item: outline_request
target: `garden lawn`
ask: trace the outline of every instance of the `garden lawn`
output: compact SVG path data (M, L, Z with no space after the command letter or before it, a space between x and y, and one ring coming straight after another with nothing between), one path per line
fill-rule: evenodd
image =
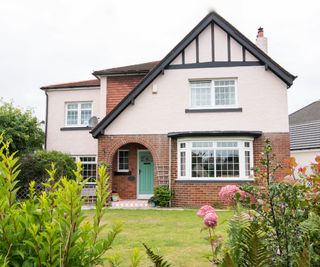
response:
M141 243L145 243L156 252L164 256L166 260L176 267L210 266L209 262L203 256L211 251L208 241L204 239L207 237L207 231L201 231L203 226L202 219L196 216L196 210L140 210L108 209L103 219L103 223L109 224L119 222L123 222L123 230L120 235L116 238L112 251L108 252L107 255L118 253L123 261L121 266L129 266L132 249L135 247L139 248L143 259L141 266L152 266ZM217 233L225 237L229 219L233 216L231 211L222 211L217 213L219 217L219 223L217 229ZM108 231L109 227L103 230L102 235L106 235ZM92 215L94 211L86 211Z

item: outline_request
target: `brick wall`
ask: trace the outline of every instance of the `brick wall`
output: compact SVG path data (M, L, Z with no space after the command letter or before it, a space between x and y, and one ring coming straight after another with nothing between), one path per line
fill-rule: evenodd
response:
M109 113L125 96L129 94L134 87L142 80L144 76L142 75L133 75L131 76L108 77L107 80L107 113Z
M122 199L137 199L137 149L147 149L143 145L137 144L127 144L119 148L121 149L125 149L129 151L129 169L130 173L122 174L117 172L117 165L118 167L117 158L117 153L114 155L112 163L112 191L117 192ZM134 180L130 180L129 177L130 176L136 177Z
M106 162L110 165L112 189L118 192L121 198L126 199L132 199L136 198L137 186L136 181L128 181L128 175L113 175L117 167L117 151L121 148L129 148L129 167L133 176L137 177L137 149L147 149L152 153L154 164L154 186L168 182L168 171L166 171L168 164L168 139L166 135L120 135L116 136L100 136L98 140L98 162Z
M169 171L164 174L163 169L169 168L169 138L165 135L120 135L118 136L103 136L99 137L98 156L99 161L105 161L114 165L114 156L117 150L125 144L134 143L141 144L149 150L153 156L155 169L155 185L166 183L166 177L169 177ZM184 182L180 181L176 181L177 175L177 144L176 140L172 140L171 145L171 183L172 187L175 192L175 196L172 202L173 206L182 207L198 207L205 204L212 204L219 201L218 194L220 188L228 184L236 184L238 183L222 182L198 182L190 181ZM289 146L289 133L266 133L254 140L254 161L255 167L258 163L259 157L264 145L264 141L266 138L270 139L273 145L274 152L280 162L289 157L290 153ZM284 171L279 171L277 175L280 178L285 176ZM131 185L125 183L122 190L123 190L127 187L130 192ZM116 179L114 183L119 183ZM161 178L161 172L163 175Z

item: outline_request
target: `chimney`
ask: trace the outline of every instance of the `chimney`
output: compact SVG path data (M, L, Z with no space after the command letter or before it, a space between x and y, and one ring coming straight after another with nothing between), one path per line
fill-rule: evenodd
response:
M266 37L264 37L264 32L262 27L259 27L256 40L256 44L260 49L266 53L268 53L268 41Z

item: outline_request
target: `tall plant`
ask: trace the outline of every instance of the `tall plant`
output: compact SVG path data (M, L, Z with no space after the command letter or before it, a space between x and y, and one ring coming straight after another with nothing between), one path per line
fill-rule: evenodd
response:
M29 199L23 202L16 201L17 186L19 170L18 158L15 153L9 154L10 142L5 142L0 135L0 257L0 261L3 266L92 266L103 263L103 254L110 249L114 240L121 230L121 225L114 225L108 234L106 238L101 238L100 234L104 225L101 225L101 219L105 211L104 206L109 195L109 177L106 166L99 166L99 179L97 179L97 189L96 193L97 199L93 223L87 218L81 209L84 200L81 195L81 191L86 182L81 175L81 168L80 164L74 172L75 179L69 179L62 177L57 183L55 178L56 170L54 166L48 172L50 177L48 183L44 184L46 190L39 196L35 194L35 182L30 182Z

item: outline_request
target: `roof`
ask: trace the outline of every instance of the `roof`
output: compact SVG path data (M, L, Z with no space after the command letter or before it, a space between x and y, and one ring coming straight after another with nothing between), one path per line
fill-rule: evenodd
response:
M107 69L96 71L93 72L93 75L97 76L100 75L114 75L133 74L146 74L157 65L160 61L153 61L151 62L144 63L138 64L125 66Z
M316 120L316 121L307 122L299 124L296 124L290 125L290 146L291 150L299 150L316 149L320 148L320 120Z
M58 84L55 84L41 87L40 89L44 90L49 89L56 89L73 88L91 87L95 87L100 86L100 81L97 79L92 79L94 80L89 80L74 82Z
M296 77L288 72L278 64L241 33L236 28L215 12L211 12L203 19L202 19L196 27L166 55L142 80L123 100L119 102L117 106L107 115L103 118L91 132L94 138L97 138L112 121L129 105L134 102L135 98L139 96L142 91L161 73L162 73L167 66L195 39L210 23L215 23L225 31L235 40L238 42L261 62L265 65L265 67L271 71L290 87Z
M291 125L304 123L312 121L320 120L320 100L319 100L312 103L293 113L289 115L289 124Z

